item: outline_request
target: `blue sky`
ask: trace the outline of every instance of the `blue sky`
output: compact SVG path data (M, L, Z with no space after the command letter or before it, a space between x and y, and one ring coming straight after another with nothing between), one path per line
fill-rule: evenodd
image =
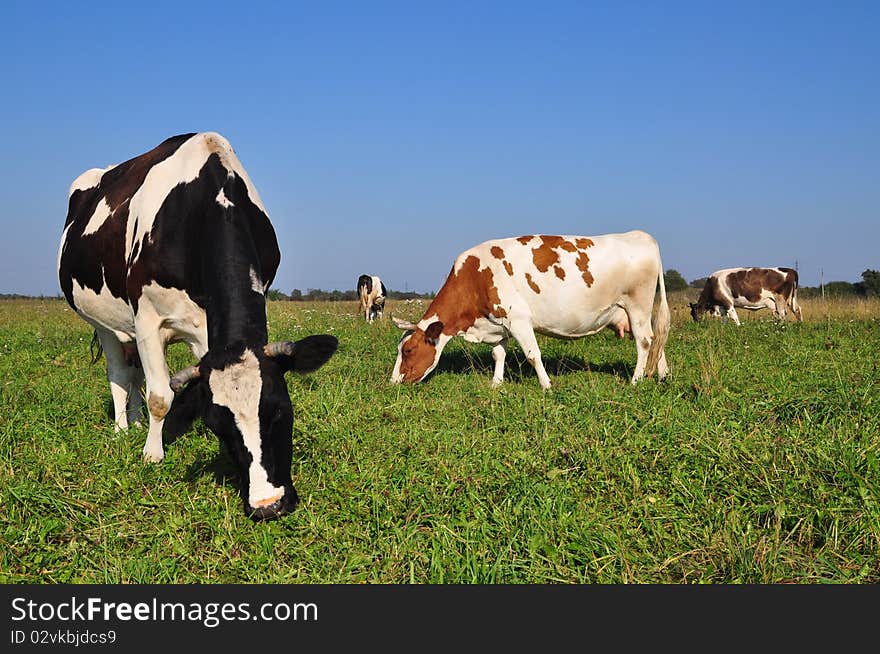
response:
M264 199L279 238L283 258L274 286L288 293L293 288L353 289L360 273L379 274L391 290L437 291L458 252L489 238L535 233L594 235L640 228L656 236L665 265L694 280L720 268L743 265L799 265L802 286L835 280L857 281L865 268L880 268L880 2L659 2L215 3L16 3L6 5L0 33L0 61L6 98L0 105L0 205L4 235L0 249L0 293L59 294L55 265L70 182L85 169L117 163L152 148L171 134L216 130L229 139Z

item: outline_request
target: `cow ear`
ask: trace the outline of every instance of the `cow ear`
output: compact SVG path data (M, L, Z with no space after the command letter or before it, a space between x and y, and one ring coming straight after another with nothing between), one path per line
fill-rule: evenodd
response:
M208 403L208 392L206 383L201 379L195 378L185 388L175 395L170 408L164 419L162 430L163 440L172 441L189 431L195 419L203 417Z
M428 326L425 330L425 340L432 345L437 345L438 340L443 328L443 323L439 321L435 321Z
M274 355L273 358L285 372L293 371L301 373L307 373L316 370L322 366L331 358L338 348L338 339L331 335L311 335L293 343L288 343L291 347L286 348L285 352Z

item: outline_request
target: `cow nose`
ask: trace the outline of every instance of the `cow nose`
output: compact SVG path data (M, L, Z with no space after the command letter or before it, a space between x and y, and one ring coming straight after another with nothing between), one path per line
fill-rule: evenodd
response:
M248 512L248 516L255 521L267 521L276 519L292 511L296 503L296 495L295 491L292 495L286 494L272 503L256 507L250 506Z
M275 519L287 512L283 510L281 499L269 505L252 508L249 517L256 521L266 521Z

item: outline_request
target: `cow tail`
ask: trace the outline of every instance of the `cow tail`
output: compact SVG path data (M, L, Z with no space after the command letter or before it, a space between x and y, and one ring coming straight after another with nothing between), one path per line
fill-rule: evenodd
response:
M649 348L646 365L646 376L650 377L656 372L659 360L668 338L671 321L664 280L662 262L658 255L658 262L659 266L658 281L660 292L660 298L659 305L652 321L653 337Z
M798 272L796 270L792 270L789 274L792 278L793 286L791 294L791 307L798 321L803 321L801 310L797 300L797 291L799 284Z
M92 359L91 363L94 364L101 358L103 352L103 348L100 340L98 336L97 330L94 330L90 345L90 352L92 356Z

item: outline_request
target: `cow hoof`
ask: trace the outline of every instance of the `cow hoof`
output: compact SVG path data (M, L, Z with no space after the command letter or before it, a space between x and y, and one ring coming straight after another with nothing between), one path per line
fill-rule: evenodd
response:
M496 389L501 388L503 384L503 380L497 380L493 379L490 385L492 389Z
M164 451L155 452L144 449L143 452L143 458L144 462L149 463L157 463L161 462L164 458Z

